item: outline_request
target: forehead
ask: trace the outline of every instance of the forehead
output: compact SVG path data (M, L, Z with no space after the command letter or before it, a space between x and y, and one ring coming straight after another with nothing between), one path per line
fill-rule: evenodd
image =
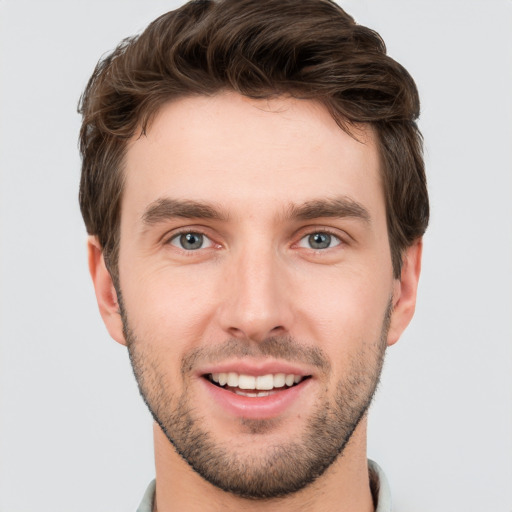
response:
M381 190L378 153L373 132L368 126L353 127L353 136L348 135L338 126L324 107L316 102L282 97L273 99L253 100L234 93L224 93L211 97L198 96L180 99L164 105L155 117L145 135L132 140L128 147L125 162L125 187L123 199L122 216L143 212L147 205L165 196L183 200L196 200L219 204L227 210L247 212L254 208L268 212L323 197L328 198L343 195L365 204L368 209L383 208L383 195Z

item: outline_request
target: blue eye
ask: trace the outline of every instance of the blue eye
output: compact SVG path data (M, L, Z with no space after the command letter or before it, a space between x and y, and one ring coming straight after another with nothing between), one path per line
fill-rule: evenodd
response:
M175 236L170 240L170 244L184 250L190 251L194 251L199 249L211 247L213 245L210 239L204 235L200 233L194 232L185 232L187 233L182 233Z
M331 248L336 246L341 243L340 239L335 236L325 232L316 232L308 235L302 238L299 242L299 247L303 247L315 250L321 250Z

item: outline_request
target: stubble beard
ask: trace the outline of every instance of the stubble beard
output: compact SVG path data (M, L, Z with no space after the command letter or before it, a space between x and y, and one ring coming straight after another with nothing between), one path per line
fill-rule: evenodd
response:
M195 472L207 481L222 490L247 499L260 500L283 497L301 490L323 474L343 452L354 431L368 409L378 385L383 364L391 313L391 302L385 313L379 341L364 345L358 354L352 358L349 367L337 384L334 397L325 396L308 419L303 433L298 439L268 446L266 450L248 454L237 451L233 444L222 444L204 427L206 423L194 406L185 383L179 396L166 385L165 373L157 357L149 352L143 341L131 330L126 313L120 301L125 336L133 369L141 394L153 417L177 452ZM291 354L297 359L305 360L330 371L330 361L317 349L303 352L290 337L274 337L263 341L253 350L241 340L228 340L220 350L238 355L261 355L285 358ZM241 427L248 433L256 436L271 432L275 424L273 420L246 420L241 420ZM191 353L182 362L182 377L186 379L186 369L191 367L199 354Z

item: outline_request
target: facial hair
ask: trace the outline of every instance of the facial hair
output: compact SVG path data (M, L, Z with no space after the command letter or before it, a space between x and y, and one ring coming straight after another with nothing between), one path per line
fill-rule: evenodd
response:
M131 362L141 395L155 420L177 452L195 472L207 481L222 490L247 499L258 500L282 497L297 492L313 482L327 470L342 453L357 426L367 411L376 390L382 369L392 308L390 302L385 312L379 339L361 345L359 352L352 358L335 387L334 396L325 396L310 415L301 436L293 440L268 446L264 452L245 454L228 444L216 441L206 427L207 423L195 407L187 382L198 363L221 361L223 357L265 356L292 362L300 362L315 366L326 378L332 369L329 360L319 348L301 345L291 337L271 337L256 344L237 339L230 339L218 347L196 349L185 355L181 363L182 390L179 394L166 385L166 373L157 355L151 352L148 345L130 327L128 318L119 293L118 295L125 336ZM246 432L255 436L264 434L274 429L274 420L244 420L240 421Z

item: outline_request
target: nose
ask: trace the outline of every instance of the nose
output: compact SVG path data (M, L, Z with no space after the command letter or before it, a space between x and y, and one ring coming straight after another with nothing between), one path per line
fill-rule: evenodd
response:
M288 334L292 320L292 313L290 291L284 264L270 247L264 251L247 248L234 256L227 266L227 270L224 275L223 292L217 312L223 330L231 337L259 342L271 336Z

